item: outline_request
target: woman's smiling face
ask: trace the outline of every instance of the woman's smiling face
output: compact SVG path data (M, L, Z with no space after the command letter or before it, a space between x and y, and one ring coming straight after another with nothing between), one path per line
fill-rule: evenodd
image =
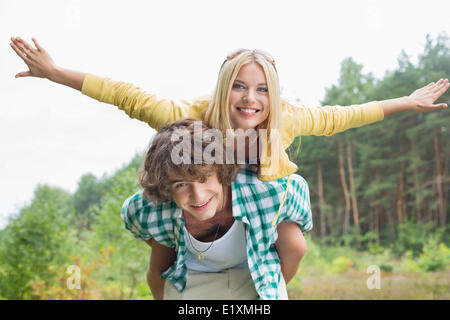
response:
M253 129L267 119L269 112L269 97L266 79L263 69L259 64L253 62L242 66L234 82L230 93L229 102L230 122L233 129L237 129L240 128L245 130L249 129Z

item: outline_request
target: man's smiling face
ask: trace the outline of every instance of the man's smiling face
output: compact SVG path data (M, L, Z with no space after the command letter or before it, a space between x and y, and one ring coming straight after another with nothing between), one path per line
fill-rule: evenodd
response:
M212 172L207 178L205 182L185 180L175 177L168 177L171 184L172 196L175 202L185 213L189 213L196 219L200 221L208 220L215 216L216 212L223 206L223 186L219 181L215 172Z

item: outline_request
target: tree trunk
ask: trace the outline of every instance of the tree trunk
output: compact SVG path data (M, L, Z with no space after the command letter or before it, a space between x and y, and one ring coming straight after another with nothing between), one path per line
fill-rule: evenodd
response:
M368 216L369 218L369 222L368 231L370 232L374 232L375 228L374 227L374 215L375 215L374 211L372 207L369 207L369 212ZM373 202L373 198L371 198L370 202Z
M449 171L449 152L443 152L442 157L443 155L443 174L441 182L442 182L442 187L444 195L443 204L444 202L444 212L446 213L446 217L445 222L449 221L449 215L450 213L448 209L449 200L448 197L450 193L450 189L447 184L450 180ZM445 150L449 150L447 146L446 148L444 143L443 149Z
M401 224L407 219L406 209L405 192L405 162L403 161L402 160L401 165L400 174L397 187L396 189L397 203L396 201L397 209L398 223ZM399 156L403 156L403 140L401 136L400 138L399 151Z
M392 245L395 241L396 236L395 233L395 229L394 220L391 211L388 209L386 212L388 222L390 231L389 237Z
M391 243L394 243L395 239L395 229L394 222L389 206L388 207L384 212L383 210L383 206L379 203L376 207L376 224L378 221L378 226L376 225L377 232L378 236L378 242L380 241L379 238L379 234L380 226L381 226L385 225L384 220L383 213L386 212L385 216L387 217L387 226L384 226L384 228L389 228L390 232L389 233L389 239ZM380 181L382 179L378 178L381 176L380 169L381 168L376 168L375 173L375 177L376 181Z
M354 181L354 177L352 161L352 156L351 143L347 136L346 135L347 149L347 162L349 174L350 190L351 200L353 215L353 220L356 231L356 241L358 249L360 245L359 240L360 233L359 216L357 202L355 186Z
M444 199L443 185L442 180L443 174L441 161L440 140L440 128L434 128L434 149L435 153L436 171L436 186L438 197L438 205L439 225L442 227L446 225L446 211Z
M421 200L422 196L420 191L419 188L420 184L419 177L419 173L416 165L414 165L413 170L414 180L415 200L416 211L417 221L420 225L422 221L422 215ZM411 147L413 152L416 152L416 142L413 138L411 141Z
M341 139L338 139L339 161L339 166L340 178L345 200L345 210L343 228L343 235L346 235L348 232L349 223L350 209L350 197L347 184L345 175L345 171L343 155L343 150L342 143Z
M406 194L407 190L406 172L406 165L405 161L402 161L402 165L401 184L401 201L403 214L403 218L407 220L409 219L408 215L407 198Z
M404 208L404 176L403 178L404 174L405 173L401 172L396 189L396 204L397 210L398 224L402 224L407 217L406 216Z
M319 203L320 223L320 233L323 240L326 235L326 219L324 210L325 202L323 188L323 183L322 168L321 164L320 159L317 159L318 177L318 189Z
M375 229L376 241L377 246L380 246L380 215L382 210L380 205L378 203L375 208L374 224Z

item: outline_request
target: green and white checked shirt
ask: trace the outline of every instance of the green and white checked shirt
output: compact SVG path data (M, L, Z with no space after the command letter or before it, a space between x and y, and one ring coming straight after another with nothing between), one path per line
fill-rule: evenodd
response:
M248 264L254 284L260 299L277 299L281 268L277 252L274 245L278 237L276 227L272 227L272 223L275 218L286 190L287 177L276 180L263 182L257 178L257 174L249 170L241 169L232 185L232 209L234 218L244 223L246 235ZM182 217L182 210L172 201L157 204L150 202L143 198L141 190L124 202L121 213L125 226L137 239L146 240L153 238L162 245L175 248L177 255L176 262L163 273L163 277L171 281L180 292L184 290L187 280L186 256L187 252L184 234L184 221ZM305 180L298 175L292 174L284 203L276 224L282 221L295 221L304 233L313 227L308 186Z

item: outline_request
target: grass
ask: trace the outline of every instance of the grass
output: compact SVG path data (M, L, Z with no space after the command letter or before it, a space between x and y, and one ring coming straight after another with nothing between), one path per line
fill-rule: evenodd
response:
M387 299L385 300L396 299L400 300L407 299L419 299L423 300L434 299L450 299L450 270L435 272L431 274L413 273L403 273L381 272L380 289L368 289L367 284L367 279L372 275L360 270L349 270L338 274L308 275L300 278L296 276L288 285L288 293L290 299L313 300L320 300L324 299L329 300L345 300L349 299L360 300Z
M346 247L322 247L309 240L307 253L302 261L298 272L288 285L289 299L312 300L345 300L349 299L362 300L384 299L409 300L450 299L450 262L449 249L442 244L431 243L420 257L414 258L407 254L401 257L395 257L388 248L375 253L371 253L367 251L359 251ZM368 278L373 279L375 275L374 271L369 272L369 266L377 266L380 289L368 289ZM440 268L429 268L437 265Z

